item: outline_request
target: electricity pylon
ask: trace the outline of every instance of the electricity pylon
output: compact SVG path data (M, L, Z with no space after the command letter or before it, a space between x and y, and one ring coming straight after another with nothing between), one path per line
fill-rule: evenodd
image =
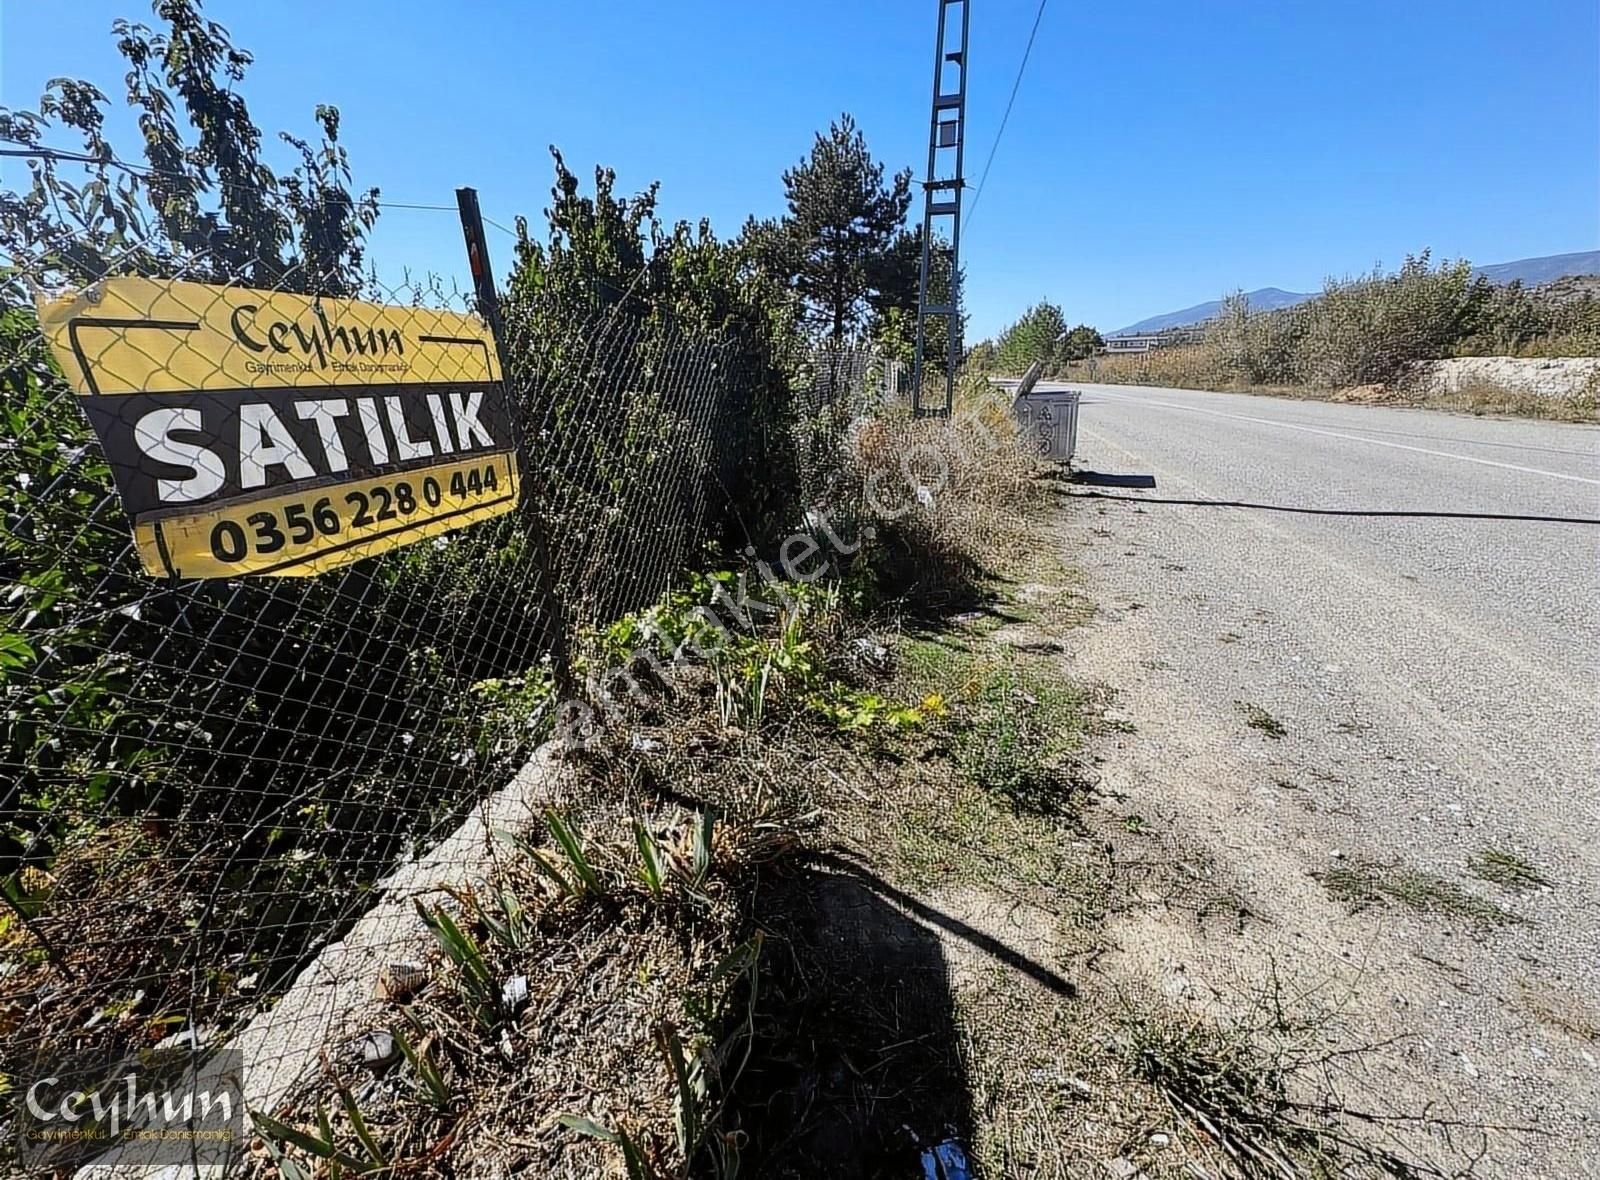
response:
M953 401L955 372L960 360L959 257L966 96L969 0L938 0L939 8L927 172L924 184L924 207L912 395L915 415L949 415ZM924 405L923 389L930 318L943 318L947 334L945 388L941 403ZM940 301L930 302L931 278L942 278L949 284ZM950 11L959 6L958 18Z

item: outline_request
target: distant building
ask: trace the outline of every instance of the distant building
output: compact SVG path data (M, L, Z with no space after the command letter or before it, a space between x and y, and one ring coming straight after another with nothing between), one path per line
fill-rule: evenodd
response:
M1143 353L1161 346L1165 342L1160 334L1150 333L1106 337L1104 341L1104 351L1108 354Z
M1204 325L1188 325L1150 333L1134 333L1104 337L1104 350L1105 354L1135 354L1148 352L1155 349L1180 345L1197 343L1204 338Z

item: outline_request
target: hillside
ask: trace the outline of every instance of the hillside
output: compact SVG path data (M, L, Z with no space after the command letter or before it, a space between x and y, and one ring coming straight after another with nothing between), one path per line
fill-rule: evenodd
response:
M1508 283L1519 280L1529 286L1547 283L1566 276L1583 275L1600 275L1600 251L1589 251L1523 259L1510 262L1475 268L1475 272L1498 284Z
M1474 272L1498 284L1520 281L1529 286L1544 284L1566 276L1585 275L1600 275L1600 250L1528 258L1473 268ZM1160 331L1196 324L1215 317L1221 309L1221 300L1213 300L1180 310L1150 317L1106 335L1124 335ZM1269 287L1247 293L1251 310L1262 311L1292 306L1313 297L1316 293L1300 293Z
M1154 332L1195 324L1215 317L1221 309L1221 300L1211 300L1188 308L1151 317L1108 334L1121 335ZM1291 306L1313 297L1313 293L1292 292L1273 287L1269 287L1246 293L1252 310L1271 310Z

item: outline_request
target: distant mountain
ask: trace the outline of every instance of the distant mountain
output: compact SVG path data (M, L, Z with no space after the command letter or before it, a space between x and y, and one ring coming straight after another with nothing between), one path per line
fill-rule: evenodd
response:
M1184 309L1148 318L1108 335L1123 335L1155 332L1196 324L1215 317L1221 311L1221 300L1213 300ZM1295 305L1313 297L1311 293L1299 293L1270 287L1246 293L1252 311L1274 310Z
M1504 284L1519 280L1528 286L1542 284L1570 275L1600 275L1600 250L1531 258L1476 268L1474 273L1484 276L1494 283Z
M1568 275L1600 275L1600 251L1590 251L1524 259L1475 268L1473 272L1499 284L1520 280L1527 286L1543 284ZM1221 300L1213 300L1184 309L1148 318L1106 335L1123 335L1156 332L1196 324L1215 317L1221 310ZM1251 310L1260 311L1289 307L1314 297L1314 293L1298 293L1270 287L1247 293Z

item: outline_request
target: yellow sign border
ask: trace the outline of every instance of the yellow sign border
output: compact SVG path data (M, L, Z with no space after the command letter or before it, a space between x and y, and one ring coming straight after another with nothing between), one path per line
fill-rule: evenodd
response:
M276 496L215 506L191 513L165 515L135 523L134 535L140 558L149 572L180 578L232 578L248 575L313 576L369 556L455 530L511 511L519 500L520 484L512 453L494 452L384 476L292 491ZM359 530L354 526L349 498L358 494L373 500L372 489L409 485L419 513L425 509L424 481L434 479L441 493L441 503L427 515L396 513L394 520L373 520ZM248 542L259 533L250 518L271 515L285 543L265 554L248 547L242 560L226 562L214 553L213 533L223 522L231 522ZM491 498L458 497L450 491L453 476L465 479L493 468L496 486ZM305 510L303 519L312 520L313 536L297 545L286 522L286 510L297 504ZM315 529L314 505L325 499L339 520L338 532L327 534Z

